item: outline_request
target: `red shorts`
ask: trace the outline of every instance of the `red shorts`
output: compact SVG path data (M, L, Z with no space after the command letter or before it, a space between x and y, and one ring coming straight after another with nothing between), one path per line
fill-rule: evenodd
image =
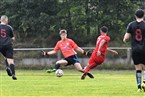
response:
M88 62L91 68L92 67L93 68L97 66L98 65L102 64L104 61L104 57L100 56L91 56Z

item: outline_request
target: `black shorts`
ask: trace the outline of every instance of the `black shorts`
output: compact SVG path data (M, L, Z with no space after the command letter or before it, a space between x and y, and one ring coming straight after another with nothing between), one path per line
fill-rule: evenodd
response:
M80 63L77 56L75 55L71 55L73 56L70 56L66 58L63 59L65 60L69 63L64 66L70 65L74 65L76 63Z
M132 51L132 58L135 65L142 64L144 64L145 66L145 51Z
M4 57L13 59L13 46L11 45L3 45L5 46L0 46L0 51Z

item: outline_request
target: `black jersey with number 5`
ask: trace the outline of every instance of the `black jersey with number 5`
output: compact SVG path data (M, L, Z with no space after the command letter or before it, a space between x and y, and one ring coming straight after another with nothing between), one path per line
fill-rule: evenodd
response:
M139 51L137 50L142 50L140 51L145 50L145 21L137 22L138 21L134 21L130 23L129 23L127 27L127 33L130 33L131 35L131 40L132 50Z
M0 43L1 47L3 45L11 45L12 43L12 39L10 38L14 37L13 29L10 25L6 25L0 24Z

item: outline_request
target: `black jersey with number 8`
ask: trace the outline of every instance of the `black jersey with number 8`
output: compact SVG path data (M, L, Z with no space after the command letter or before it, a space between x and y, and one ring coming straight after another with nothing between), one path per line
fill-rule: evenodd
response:
M131 34L131 40L132 50L138 51L139 50L145 50L145 21L140 22L134 21L130 23L129 24L127 27L127 32Z

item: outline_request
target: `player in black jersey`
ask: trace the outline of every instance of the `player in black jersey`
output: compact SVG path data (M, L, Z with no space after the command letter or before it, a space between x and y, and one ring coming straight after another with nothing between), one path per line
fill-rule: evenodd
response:
M145 26L144 15L144 11L142 9L138 9L135 13L135 18L136 20L128 24L126 33L125 33L123 41L126 42L131 38L131 42L132 54L132 58L135 65L136 73L136 78L138 89L138 91L141 91L143 89L145 93ZM142 70L144 70L143 75L144 75L143 82L142 84Z
M9 75L10 77L11 75L13 80L17 80L16 76L15 75L15 68L13 56L13 43L11 43L15 40L14 36L13 29L9 24L8 26L8 17L6 15L2 15L1 17L0 32L0 51L5 58L6 60L5 59L6 63L6 70L8 75Z

